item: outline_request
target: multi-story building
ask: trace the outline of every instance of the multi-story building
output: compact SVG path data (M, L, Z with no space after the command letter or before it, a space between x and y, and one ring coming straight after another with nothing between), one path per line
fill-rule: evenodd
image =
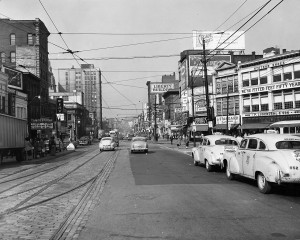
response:
M269 52L273 49L268 49L263 58L238 64L239 70L238 72L241 86L240 91L241 100L240 101L242 107L241 110L242 121L241 129L245 132L260 132L267 128L270 123L286 120L300 120L300 50L287 52L284 48L282 54L275 54L279 52L277 50Z
M48 37L50 34L43 22L37 18L34 20L20 20L0 19L0 27L1 31L0 44L0 58L2 65L18 69L22 71L28 71L40 78L41 82L40 96L43 102L48 102Z
M94 65L90 64L82 64L81 68L77 68L71 67L73 68L58 69L58 92L71 92L76 91L84 93L84 107L91 113L95 113L96 118L95 121L97 123L101 123L102 119L102 104L101 97L102 99L101 90L101 73L98 69L94 68Z

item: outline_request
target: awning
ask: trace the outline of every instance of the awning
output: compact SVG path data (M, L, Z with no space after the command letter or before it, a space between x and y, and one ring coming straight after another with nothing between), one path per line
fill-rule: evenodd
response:
M269 123L246 123L238 127L238 129L262 129L269 128L267 127L271 124Z
M214 128L214 129L219 130L226 130L227 128L227 124L217 124ZM238 127L240 125L238 124L229 124L230 128L230 129L234 129Z

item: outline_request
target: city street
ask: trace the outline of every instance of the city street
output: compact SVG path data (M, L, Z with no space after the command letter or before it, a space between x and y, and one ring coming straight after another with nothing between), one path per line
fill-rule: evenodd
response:
M121 141L118 150L100 153L96 142L92 146L80 147L76 151L57 155L54 159L30 161L15 166L3 165L0 172L0 239L154 239L300 239L299 221L300 203L300 186L277 187L272 194L266 195L259 193L255 182L241 178L234 181L227 180L225 174L218 170L208 173L204 167L195 167L190 155L192 145L187 149L183 146L170 145L166 140L161 139L156 143L149 143L149 153L129 153L129 141Z

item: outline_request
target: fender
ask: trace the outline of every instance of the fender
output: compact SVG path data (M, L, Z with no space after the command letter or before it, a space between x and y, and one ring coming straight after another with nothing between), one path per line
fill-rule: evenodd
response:
M280 184L281 180L281 172L282 172L280 167L275 161L268 157L266 157L261 159L260 163L264 163L259 165L261 166L255 166L255 179L258 173L259 172L263 173L267 181Z

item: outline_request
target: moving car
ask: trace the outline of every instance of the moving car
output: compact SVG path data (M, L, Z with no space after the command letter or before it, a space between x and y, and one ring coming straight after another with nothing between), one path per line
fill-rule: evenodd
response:
M194 165L196 166L200 164L205 164L205 166L208 172L212 171L213 166L217 166L222 167L221 162L222 164L224 150L226 145L232 145L237 146L238 142L236 138L231 136L223 135L208 135L203 137L203 140L198 147L196 147L192 148L192 156L194 160Z
M84 136L80 138L79 141L79 145L91 145L91 141L89 136Z
M116 147L116 142L115 142L113 137L102 137L101 141L100 139L99 148L100 152L106 150L112 150L114 151Z
M256 180L260 192L265 193L269 193L272 188L272 184L293 183L300 183L300 137L288 134L256 134L245 137L242 141L239 147L226 148L224 154L224 164L226 168L226 175L229 180L233 179L235 175L239 175Z
M133 137L131 144L131 153L136 152L143 152L147 153L148 151L148 147L147 138L145 137Z

